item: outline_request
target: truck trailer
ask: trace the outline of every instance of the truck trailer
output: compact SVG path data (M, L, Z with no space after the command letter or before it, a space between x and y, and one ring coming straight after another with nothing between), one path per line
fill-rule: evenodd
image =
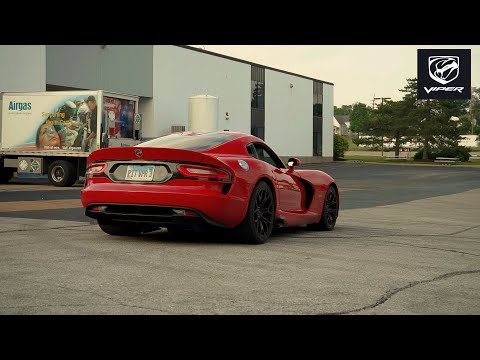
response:
M1 93L0 144L0 183L8 182L16 171L19 174L30 174L47 175L51 184L62 187L71 186L80 180L85 174L87 157L94 150L107 147L132 146L142 142L141 125L141 116L138 112L139 97L100 90L93 91L61 91L26 93Z

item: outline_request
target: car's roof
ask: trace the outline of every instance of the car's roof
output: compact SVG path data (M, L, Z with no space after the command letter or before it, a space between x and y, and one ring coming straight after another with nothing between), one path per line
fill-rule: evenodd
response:
M221 131L207 132L195 132L190 131L186 132L178 132L165 135L143 142L134 146L139 147L173 148L193 151L214 153L219 152L236 154L239 151L236 147L245 145L250 142L261 142L263 141L252 135L240 132Z
M248 136L250 136L250 134L243 133L239 132L223 131L217 131L213 132L187 132L177 133L184 136L192 136L210 134L224 134L229 135L236 139Z

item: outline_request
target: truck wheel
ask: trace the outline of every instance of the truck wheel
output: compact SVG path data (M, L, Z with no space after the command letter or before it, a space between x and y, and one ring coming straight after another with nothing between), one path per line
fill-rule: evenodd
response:
M14 170L11 168L6 168L2 167L4 168L0 168L0 183L7 183L13 176Z
M59 187L64 187L73 185L76 180L76 173L73 164L67 161L62 160L58 160L51 163L48 169L48 174L49 182L53 185Z

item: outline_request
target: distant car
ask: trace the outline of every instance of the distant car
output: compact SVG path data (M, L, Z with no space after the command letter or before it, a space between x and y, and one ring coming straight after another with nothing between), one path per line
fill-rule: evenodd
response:
M301 161L290 157L287 167L267 144L257 137L241 133L229 132L199 133L185 132L160 137L132 147L121 147L96 150L88 156L85 185L81 193L81 199L87 216L97 219L100 229L111 235L132 235L154 231L165 226L169 232L179 232L186 228L207 227L211 225L233 230L233 234L246 242L258 244L263 243L268 239L274 227L307 225L311 228L321 230L333 230L339 211L339 195L337 186L333 178L320 170L296 170Z

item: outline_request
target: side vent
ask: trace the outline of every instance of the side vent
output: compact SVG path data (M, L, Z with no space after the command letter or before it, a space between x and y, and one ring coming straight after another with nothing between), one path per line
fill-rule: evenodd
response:
M233 184L225 184L222 188L222 194L226 195L229 192L232 185Z

